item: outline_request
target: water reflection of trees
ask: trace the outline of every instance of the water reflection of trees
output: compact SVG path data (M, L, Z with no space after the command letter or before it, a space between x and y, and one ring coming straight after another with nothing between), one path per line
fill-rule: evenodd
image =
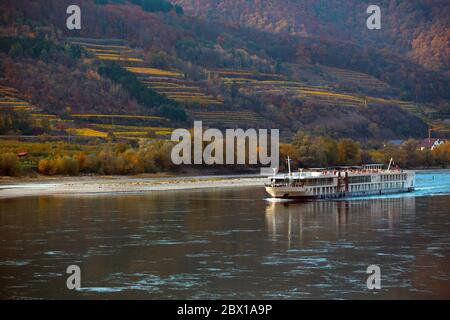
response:
M266 225L269 232L274 240L287 238L287 242L296 241L302 243L306 240L312 240L317 238L324 241L332 240L348 232L362 232L369 231L374 228L382 228L389 229L393 231L404 215L414 215L415 209L415 198L411 197L391 199L377 199L342 201L321 201L299 202L271 202L266 207Z

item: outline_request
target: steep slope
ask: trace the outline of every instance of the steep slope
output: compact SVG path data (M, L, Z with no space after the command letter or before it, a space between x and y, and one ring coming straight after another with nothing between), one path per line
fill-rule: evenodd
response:
M65 16L61 15L70 1L51 1L44 7L37 2L5 0L4 5L8 5L13 9L11 15L5 14L2 19L9 24L18 17L48 23L59 28L62 33L71 36L78 36L127 39L132 45L140 47L146 51L162 50L171 56L177 56L185 61L205 67L221 68L226 67L254 70L262 72L281 72L297 80L305 73L303 68L318 64L346 69L368 74L396 88L396 95L402 95L403 99L426 100L436 100L450 97L448 89L450 79L440 74L431 72L424 67L414 64L403 56L398 56L387 50L377 50L354 43L315 37L303 37L282 33L275 35L266 32L224 25L218 21L206 21L176 15L172 13L164 14L143 11L139 6L128 4L117 4L97 5L92 1L86 0L82 2L83 12L83 28L79 31L68 31L65 27ZM323 2L323 11L328 7L327 2ZM309 80L315 76L309 76L304 80ZM331 29L323 32L332 33Z
M367 9L374 1L348 0L259 0L255 1L241 0L226 1L208 0L173 0L172 2L182 5L187 14L199 16L212 20L223 20L235 25L251 27L277 33L284 33L344 41L350 41L363 46L373 46L381 49L385 48L397 53L405 53L414 61L434 70L449 71L449 43L450 23L448 17L450 10L450 3L445 0L385 0L375 2L381 7L382 19L382 29L374 31L366 29Z
M80 68L87 74L98 76L102 82L116 81L112 87L124 99L110 113L119 114L134 113L142 107L135 88L153 90L167 98L166 103L177 102L190 116L189 125L193 119L204 120L207 124L220 127L248 126L281 127L287 136L301 129L337 137L346 136L377 139L419 137L426 133L422 103L402 102L399 98L415 100L438 100L448 97L448 82L439 75L394 54L380 50L369 50L354 43L300 36L294 32L270 32L236 26L178 14L173 10L166 13L145 11L138 5L113 1L82 1L83 22L81 31L67 31L63 13L70 0L48 1L45 8L35 2L6 0L1 4L8 9L1 19L1 23L22 36L45 37L56 43L81 45L89 54ZM140 84L131 89L125 81L117 82L122 76L112 76L113 72L101 72L103 60L115 60L127 70L135 74ZM104 114L108 99L97 99L86 94L86 99L80 100L69 95L74 110L85 113L86 123L94 118L88 110L90 104ZM14 67L21 66L20 61L15 61L7 75L9 85L25 90L27 73L14 71ZM48 99L55 101L65 92L64 81L53 76L48 78L58 84L48 86ZM46 59L44 53L29 62L28 69ZM64 108L57 104L47 103L51 107ZM384 116L388 113L393 117L388 122ZM152 116L158 109L149 107ZM38 96L36 92L28 92L30 96ZM117 124L111 116L108 121Z

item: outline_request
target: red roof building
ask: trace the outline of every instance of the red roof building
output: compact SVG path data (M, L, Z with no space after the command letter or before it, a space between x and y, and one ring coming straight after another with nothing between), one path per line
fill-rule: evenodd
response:
M446 141L441 139L435 138L426 138L428 139L424 139L419 146L419 149L422 150L427 150L425 149L432 150L439 146L445 142Z

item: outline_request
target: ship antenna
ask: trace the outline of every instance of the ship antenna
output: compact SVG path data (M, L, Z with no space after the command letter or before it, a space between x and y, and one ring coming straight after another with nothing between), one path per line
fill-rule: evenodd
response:
M387 167L387 171L391 171L390 170L393 160L393 158L391 157L388 168Z
M287 157L288 169L289 177L290 177L292 176L291 171L291 160L289 156Z

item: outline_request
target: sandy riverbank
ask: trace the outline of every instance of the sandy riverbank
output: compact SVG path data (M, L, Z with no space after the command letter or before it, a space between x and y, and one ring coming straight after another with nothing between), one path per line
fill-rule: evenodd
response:
M65 178L61 180L47 180L35 182L28 181L22 182L13 182L5 181L0 184L0 199L28 196L51 195L117 193L137 193L157 191L184 190L194 189L217 188L259 186L263 186L265 178L261 177L241 176L228 176L224 177L214 176L202 176L198 177L181 177L151 178L101 177Z

